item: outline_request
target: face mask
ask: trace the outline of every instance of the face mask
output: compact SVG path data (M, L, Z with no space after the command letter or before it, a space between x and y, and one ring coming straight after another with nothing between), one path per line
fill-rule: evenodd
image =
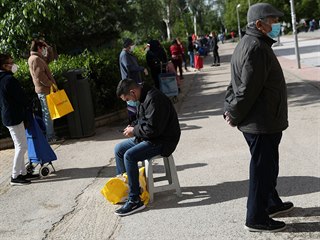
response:
M17 72L18 68L19 67L15 64L13 64L11 68L11 71L13 74Z
M136 107L137 105L137 101L129 100L128 102L127 100L127 105L131 106L132 107Z
M47 48L43 48L42 50L42 54L45 58L47 55Z
M133 46L130 46L130 50L132 53L135 47L135 45L131 45Z
M267 33L267 34L270 38L274 38L278 37L281 29L281 24L279 23L275 23L271 25L272 27L272 28L271 32Z

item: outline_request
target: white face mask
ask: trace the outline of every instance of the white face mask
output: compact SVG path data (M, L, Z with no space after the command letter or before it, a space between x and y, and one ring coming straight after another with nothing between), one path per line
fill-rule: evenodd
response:
M42 48L42 54L45 58L47 55L47 48Z
M19 67L15 64L13 64L11 68L11 71L13 74L17 72L18 68Z
M130 51L133 52L135 47L135 45L131 45L133 46L130 46Z

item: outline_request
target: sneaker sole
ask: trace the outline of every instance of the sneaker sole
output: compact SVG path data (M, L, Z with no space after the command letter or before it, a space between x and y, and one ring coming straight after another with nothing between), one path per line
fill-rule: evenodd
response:
M13 186L20 186L27 185L31 184L31 182L27 183L17 183L11 182L9 183Z
M145 207L145 205L142 205L141 207L134 209L134 210L127 213L119 213L115 212L116 215L121 216L127 216L139 211L143 210Z
M285 213L287 213L293 210L294 208L294 206L291 207L291 208L281 211L279 211L275 213L269 215L270 218L272 218L278 215Z
M261 229L252 228L245 225L244 228L245 229L251 232L278 232L283 230L287 227L285 226L281 228L271 230Z

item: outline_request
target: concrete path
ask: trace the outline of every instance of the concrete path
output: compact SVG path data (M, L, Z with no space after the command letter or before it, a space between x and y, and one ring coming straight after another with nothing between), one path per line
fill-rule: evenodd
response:
M210 67L213 57L207 56L203 71L186 73L179 102L177 106L182 133L181 140L174 154L183 195L180 199L170 192L156 194L154 203L150 204L145 210L131 216L120 218L113 213L119 206L108 203L99 192L109 178L115 175L115 165L113 157L113 147L123 139L117 130L122 127L121 123L106 127L98 128L95 136L83 139L66 141L61 145L53 145L58 158L54 163L57 172L44 179L39 180L28 186L18 187L11 187L9 183L13 150L0 151L0 240L15 240L26 239L31 240L48 239L57 240L88 239L92 240L111 239L205 239L229 240L240 239L246 240L267 239L320 239L320 89L317 85L317 80L306 79L292 71L288 64L295 60L287 58L292 54L285 51L279 59L285 59L281 63L284 69L288 88L289 102L289 119L290 127L284 132L280 150L280 171L278 190L283 199L293 201L296 207L293 212L280 218L289 225L284 232L272 234L260 233L250 233L243 229L245 215L248 186L248 168L250 155L246 144L240 132L235 128L229 127L222 118L222 105L226 88L230 80L230 68L229 61L236 43L220 44L221 67ZM318 67L305 65L317 73ZM161 171L160 162L156 166L157 171Z

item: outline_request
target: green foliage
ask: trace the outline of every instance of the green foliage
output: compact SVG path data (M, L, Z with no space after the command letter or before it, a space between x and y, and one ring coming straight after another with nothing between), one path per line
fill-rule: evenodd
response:
M96 48L116 39L124 26L128 27L132 26L131 20L124 16L129 16L133 15L130 9L126 9L128 5L126 0L95 0L89 1L81 0L77 1L51 0L22 0L18 1L6 0L1 0L0 17L1 15L0 24L0 48L2 52L10 52L15 56L19 56L26 53L31 40L40 34L45 37L48 42L56 45L59 53L64 52L68 52L75 49Z

